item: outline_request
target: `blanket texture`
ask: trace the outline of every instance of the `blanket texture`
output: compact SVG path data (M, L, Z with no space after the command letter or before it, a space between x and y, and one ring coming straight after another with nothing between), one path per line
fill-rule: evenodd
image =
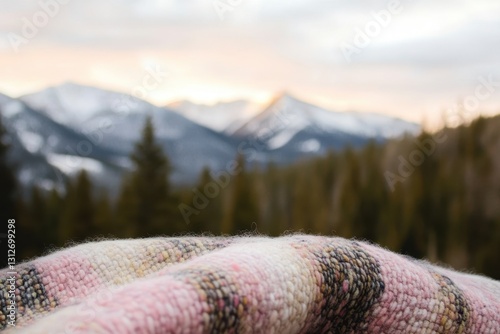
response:
M14 275L9 268L0 271L0 328L11 333L314 333L500 333L500 282L483 277L460 273L411 259L363 242L315 236L295 235L275 239L255 237L225 238L186 237L94 242L80 245L16 266Z

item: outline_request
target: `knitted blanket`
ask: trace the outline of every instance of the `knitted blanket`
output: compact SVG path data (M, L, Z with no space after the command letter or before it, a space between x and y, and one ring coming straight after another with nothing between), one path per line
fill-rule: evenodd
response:
M93 242L63 250L15 267L15 274L8 268L0 271L0 328L11 333L304 333L500 333L500 283L484 277L459 273L405 257L367 243L336 238L296 235L274 239L255 237L225 238L190 237Z

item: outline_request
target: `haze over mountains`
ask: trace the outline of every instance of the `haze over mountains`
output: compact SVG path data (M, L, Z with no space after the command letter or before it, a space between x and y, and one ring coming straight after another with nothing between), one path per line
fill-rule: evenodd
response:
M243 154L247 161L263 164L273 161L282 164L290 163L300 158L323 154L332 149L340 149L348 145L359 147L371 139L379 142L408 133L416 134L420 129L417 124L386 116L371 114L332 112L296 99L288 94L279 95L260 112L255 105L246 101L222 103L211 106L197 105L188 101L177 102L163 108L124 94L71 83L67 83L14 99L0 94L0 110L12 144L11 158L15 161L21 182L25 185L36 183L46 188L62 185L65 177L73 175L83 168L88 171L99 184L112 190L117 189L121 175L131 167L128 157L135 142L139 139L146 115L150 115L154 123L158 141L168 155L173 167L172 181L177 184L194 184L204 166L219 172L239 154Z

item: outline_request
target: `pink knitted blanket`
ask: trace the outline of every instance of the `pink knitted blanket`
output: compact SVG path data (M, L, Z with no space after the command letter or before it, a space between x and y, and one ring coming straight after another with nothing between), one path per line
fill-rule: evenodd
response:
M0 329L18 333L260 333L500 333L500 283L487 278L455 272L402 256L363 242L335 238L295 235L276 239L255 237L227 238L187 237L95 242L69 248L15 267L16 274L9 273L10 269L0 270Z

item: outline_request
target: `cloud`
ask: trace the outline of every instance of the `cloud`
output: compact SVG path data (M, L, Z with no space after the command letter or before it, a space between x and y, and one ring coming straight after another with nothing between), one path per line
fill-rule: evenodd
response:
M61 81L71 80L125 90L126 83L132 85L146 58L178 70L170 87L156 93L157 102L170 98L215 99L241 95L251 98L262 98L285 88L303 96L325 102L338 109L375 109L392 113L420 113L422 108L430 109L471 90L480 74L498 73L500 45L500 3L496 0L418 0L401 0L402 10L360 54L354 56L351 64L347 63L340 49L341 43L348 42L373 19L373 13L387 9L390 1L300 0L279 1L241 0L220 19L211 0L91 0L81 1L69 0L31 42L24 46L18 54L12 53L6 35L21 32L23 18L30 19L41 8L40 4L58 0L26 0L22 1L0 0L0 89L15 95Z

